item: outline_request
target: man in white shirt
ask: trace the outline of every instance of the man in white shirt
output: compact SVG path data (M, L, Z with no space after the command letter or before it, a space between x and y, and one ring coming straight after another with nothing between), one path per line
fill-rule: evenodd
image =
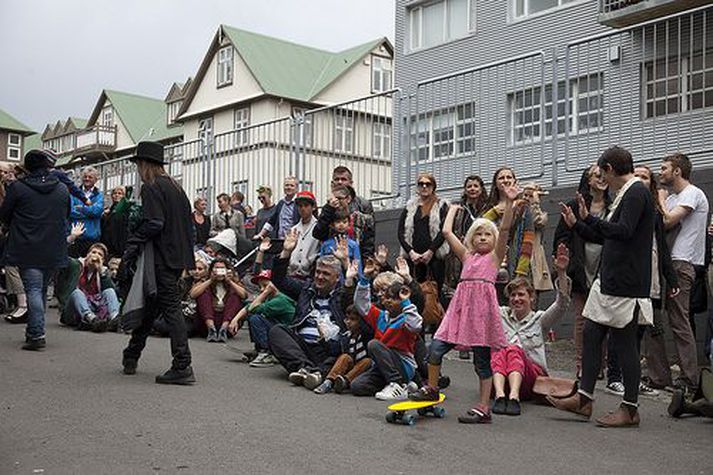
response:
M313 193L309 191L300 191L296 196L294 200L301 220L291 228L298 232L297 243L295 250L291 253L288 269L288 275L295 278L306 279L310 277L312 272L312 268L319 254L320 241L314 238L312 232L317 222L317 219L314 214L317 206L316 199Z
M696 342L689 320L689 307L691 292L695 276L694 265L704 265L706 227L709 207L707 198L701 189L690 183L692 165L687 156L677 153L664 158L661 168L660 177L661 184L669 188L670 195L663 189L659 196L663 215L665 229L676 234L671 250L671 258L679 281L680 293L665 302L670 324L679 358L682 373L677 385L684 389L695 389L698 375Z

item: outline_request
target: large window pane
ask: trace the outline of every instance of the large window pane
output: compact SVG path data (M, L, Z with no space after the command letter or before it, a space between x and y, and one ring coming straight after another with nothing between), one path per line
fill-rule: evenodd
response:
M448 6L449 8L448 16L449 30L449 35L450 39L459 38L466 35L469 27L468 22L468 0L449 0Z
M444 41L444 21L445 5L443 1L435 4L427 6L422 8L423 20L423 47L427 47L439 44Z
M536 13L542 11L553 8L558 6L558 0L529 0L528 14Z

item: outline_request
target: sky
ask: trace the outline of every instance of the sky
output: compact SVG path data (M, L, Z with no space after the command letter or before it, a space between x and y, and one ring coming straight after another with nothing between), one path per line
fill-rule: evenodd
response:
M89 118L102 89L113 89L163 99L173 82L182 82L195 74L219 25L224 24L331 51L338 51L385 36L394 41L394 0L42 0L0 0L0 107L34 130L41 133L46 124L72 117Z

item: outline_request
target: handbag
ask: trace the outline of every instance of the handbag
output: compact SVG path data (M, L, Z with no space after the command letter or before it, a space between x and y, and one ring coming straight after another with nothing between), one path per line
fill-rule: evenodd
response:
M419 284L424 297L424 304L422 313L423 325L438 325L444 317L445 312L440 302L439 297L438 286L429 273L429 274L425 281Z
M551 405L545 396L548 396L559 399L569 397L575 394L578 389L578 385L577 381L568 379L545 376L538 376L535 381L533 388L533 394L536 402L547 405Z

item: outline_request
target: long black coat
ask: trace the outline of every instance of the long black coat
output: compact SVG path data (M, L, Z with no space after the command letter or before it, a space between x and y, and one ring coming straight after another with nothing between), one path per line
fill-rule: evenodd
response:
M70 199L67 187L56 178L48 175L48 169L36 171L14 182L7 187L5 199L0 207L0 220L9 224L9 232L5 252L5 265L28 268L51 269L67 266L67 232L70 209Z

